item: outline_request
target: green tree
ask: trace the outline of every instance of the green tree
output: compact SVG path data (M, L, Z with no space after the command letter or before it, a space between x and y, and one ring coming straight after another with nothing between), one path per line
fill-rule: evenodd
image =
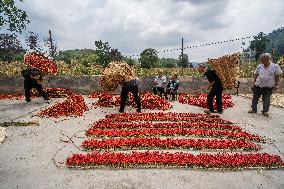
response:
M184 68L191 67L192 69L193 66L189 61L188 55L186 54L184 54L182 59L182 55L179 56L178 67L182 67Z
M121 54L118 50L119 49L111 49L109 53L110 58L109 56L110 62L115 61L122 61L123 60L123 56Z
M284 55L284 38L283 41L279 42L278 42L277 47L278 48L274 50L277 51L274 53L278 54L279 57L283 55Z
M79 59L79 60L84 66L91 67L95 65L98 60L98 56L94 53L90 54L86 54Z
M255 57L257 61L258 61L258 60L260 56L266 49L267 45L269 42L269 40L263 32L261 32L256 36L254 36L254 39L255 40L251 41L250 45L250 49L254 51L255 53Z
M276 30L275 30L267 35L267 37L269 40L269 42L265 51L271 53L273 57L273 61L276 62L280 59L280 57L284 55L284 28L280 28Z
M125 62L130 66L137 66L138 64L138 62L131 58L125 57L123 57L123 61Z
M177 67L178 63L178 60L173 58L162 58L160 59L159 60L159 64L158 62L159 67L170 68L172 68Z
M146 49L140 54L140 59L141 67L143 68L147 68L147 69L151 68L156 67L157 64L159 59L157 53L158 52L154 49L150 48Z
M96 50L88 49L74 49L76 50L71 50L59 51L59 53L57 57L56 56L56 60L61 60L65 62L70 65L72 60L77 60L75 61L80 62L85 65L94 64L98 62L98 57L95 51Z
M30 50L35 51L41 53L42 51L42 49L39 43L39 38L38 34L36 34L33 32L29 31L28 37L27 35L25 40L26 42L26 43Z
M23 57L25 51L22 47L19 40L18 40L16 35L14 34L0 34L0 60L10 62L18 59Z
M71 57L71 52L70 51L72 50L68 50L66 51L59 51L59 53L56 59L59 60L63 61L68 64L71 64L72 56Z
M105 42L105 43L100 40L99 41L95 41L96 50L95 51L98 57L98 63L103 66L107 66L110 61L109 56L109 52L111 48L108 43L109 42Z
M123 59L123 57L120 52L116 49L110 47L108 42L104 42L100 40L99 41L95 41L96 50L95 51L98 57L98 63L103 66L106 67L110 62L115 61L122 61Z
M0 29L4 28L4 26L7 26L8 30L13 32L13 31L21 33L26 28L26 24L30 23L29 22L26 12L16 7L15 2L14 0L0 0ZM18 0L21 2L23 2L23 0Z

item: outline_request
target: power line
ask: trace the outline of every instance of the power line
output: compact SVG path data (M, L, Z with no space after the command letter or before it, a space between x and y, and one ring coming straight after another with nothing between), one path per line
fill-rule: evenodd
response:
M242 45L245 45L245 42L243 40L251 39L257 36L255 35L251 36L249 36L238 38L227 40L218 41L206 43L201 44L197 45L188 46L184 47L183 50L187 49L191 49L203 47L214 45L216 45L228 43L242 41ZM161 53L177 51L181 51L182 49L182 48L174 48L172 49L168 49L157 51L157 53ZM284 28L283 26L275 31L268 33L270 34L274 34L278 33L283 32ZM138 57L141 55L137 54L134 54L129 57Z

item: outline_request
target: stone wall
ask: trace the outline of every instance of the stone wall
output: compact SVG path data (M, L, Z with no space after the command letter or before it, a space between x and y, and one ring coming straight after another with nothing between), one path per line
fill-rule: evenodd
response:
M99 76L47 76L44 77L43 86L53 88L66 88L82 94L89 94L95 91L102 91L102 89L99 85ZM23 94L23 82L24 80L22 76L0 76L0 94ZM206 92L206 88L208 84L206 78L198 77L180 77L179 79L180 83L179 92L183 93L202 92ZM153 86L153 77L140 77L139 80L139 89L142 93L142 91L151 91ZM239 92L244 94L251 93L252 79L241 78L240 83L241 81ZM284 82L282 79L279 92L284 93ZM120 86L115 91L111 92L115 94L120 94ZM236 90L230 90L229 93L235 93Z

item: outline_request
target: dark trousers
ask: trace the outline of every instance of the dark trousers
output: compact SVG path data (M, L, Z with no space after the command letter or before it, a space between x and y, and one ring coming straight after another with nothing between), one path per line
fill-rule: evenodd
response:
M166 93L165 94L165 99L168 99L168 95L170 95L172 98L172 100L176 100L177 90L173 89L167 89Z
M30 101L31 99L31 90L32 88L36 88L36 89L42 97L46 100L48 100L48 96L46 92L43 90L42 85L36 82L37 81L33 81L26 79L25 78L24 83L25 97L27 101Z
M212 87L207 97L207 101L209 109L212 112L214 112L213 100L216 95L217 112L222 112L223 111L222 106L222 94L223 88L217 87Z
M119 112L124 112L125 107L129 91L130 92L133 94L134 98L134 99L138 109L141 110L141 103L140 98L138 94L138 85L136 80L130 80L132 81L125 82L122 87L121 96L121 100Z
M251 89L253 89L253 94L252 105L251 107L254 112L257 112L257 105L260 98L262 96L263 107L263 111L261 112L267 112L269 111L270 101L271 96L273 92L273 88L263 87L263 88L256 86L255 86Z
M158 95L157 94L157 92L159 92L161 97L163 95L165 91L164 92L164 87L154 87L153 90L154 94Z

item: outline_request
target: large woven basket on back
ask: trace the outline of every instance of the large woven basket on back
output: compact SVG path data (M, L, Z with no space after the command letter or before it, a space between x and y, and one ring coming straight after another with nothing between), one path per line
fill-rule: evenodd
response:
M116 89L119 83L125 82L124 81L127 76L133 76L133 73L131 69L128 64L121 62L111 62L104 70L100 80L100 84L103 89L108 91L112 91Z
M209 59L208 63L213 69L219 77L222 83L224 89L231 89L235 87L238 80L239 74L239 69L240 53L236 53L231 55L226 55L220 58L216 59Z

